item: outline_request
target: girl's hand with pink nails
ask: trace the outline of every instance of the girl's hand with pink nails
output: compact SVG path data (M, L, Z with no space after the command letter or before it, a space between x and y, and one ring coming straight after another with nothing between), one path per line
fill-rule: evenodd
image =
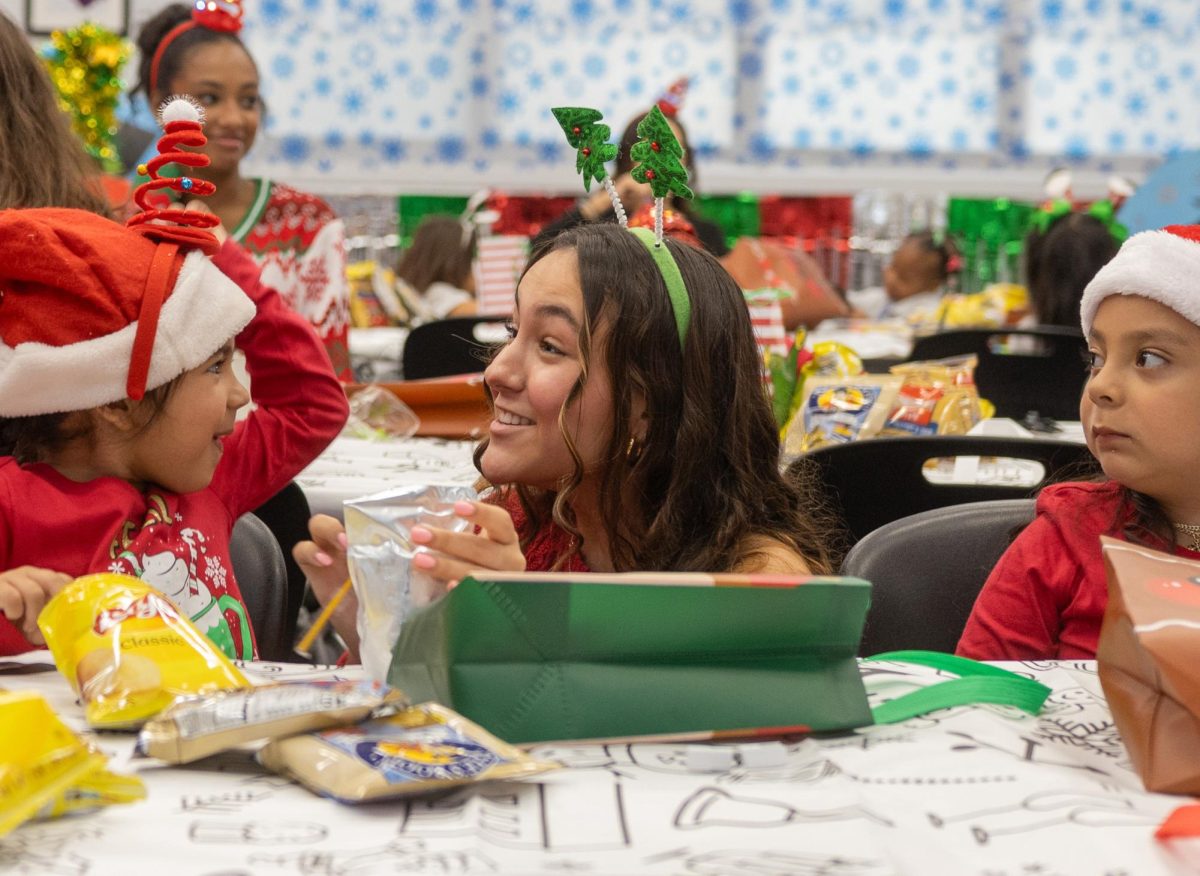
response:
M513 521L507 510L500 506L485 502L460 501L454 504L454 514L474 525L463 532L454 532L430 526L415 526L409 531L413 541L422 547L413 560L415 566L435 579L446 581L449 589L472 570L520 572L527 568Z

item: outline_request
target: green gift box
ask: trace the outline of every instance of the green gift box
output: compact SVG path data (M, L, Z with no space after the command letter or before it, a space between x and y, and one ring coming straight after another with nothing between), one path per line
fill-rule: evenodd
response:
M506 740L516 743L747 730L758 728L829 731L871 724L872 719L855 658L870 597L870 583L850 578L713 575L482 575L466 578L444 598L415 612L403 625L387 679L416 702L431 700L447 705Z

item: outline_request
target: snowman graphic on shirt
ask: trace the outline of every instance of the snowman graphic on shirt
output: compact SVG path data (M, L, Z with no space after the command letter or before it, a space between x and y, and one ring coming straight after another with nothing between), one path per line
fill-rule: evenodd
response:
M169 598L190 621L228 656L252 660L253 650L249 622L243 605L226 591L227 572L220 558L207 552L207 536L195 528L183 527L177 530L171 525L174 519L165 501L157 495L150 495L150 509L140 528L128 521L110 547L110 570L134 575L157 589Z

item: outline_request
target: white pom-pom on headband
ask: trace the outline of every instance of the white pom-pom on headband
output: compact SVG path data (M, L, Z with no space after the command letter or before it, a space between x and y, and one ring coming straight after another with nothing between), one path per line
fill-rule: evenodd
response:
M1115 257L1099 271L1085 289L1081 304L1081 325L1085 336L1089 333L1101 302L1110 295L1135 295L1156 301L1170 308L1195 324L1200 325L1200 225L1175 225L1159 230L1141 232L1132 236L1123 244Z

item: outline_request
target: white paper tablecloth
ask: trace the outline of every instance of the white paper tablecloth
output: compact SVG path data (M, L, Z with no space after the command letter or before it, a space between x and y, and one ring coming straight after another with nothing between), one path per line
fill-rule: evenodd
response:
M1054 691L1038 717L999 707L959 707L906 722L790 745L785 765L767 768L734 767L714 774L688 771L683 745L653 744L541 746L534 754L559 759L569 767L524 783L494 784L436 799L351 807L323 799L262 770L244 755L224 755L187 769L129 762L133 736L107 733L98 739L120 771L138 770L148 786L148 800L71 819L22 826L0 843L0 872L39 874L278 874L471 873L711 876L885 876L895 874L975 876L1151 876L1192 873L1200 858L1195 840L1160 845L1151 837L1158 821L1187 799L1144 793L1109 715L1091 662L1007 664L1050 685ZM42 690L69 724L82 727L81 712L59 674L9 675L0 666L0 687ZM933 671L899 664L863 664L868 689L890 697L899 680L934 680ZM256 677L329 676L329 670L255 663L249 670Z

